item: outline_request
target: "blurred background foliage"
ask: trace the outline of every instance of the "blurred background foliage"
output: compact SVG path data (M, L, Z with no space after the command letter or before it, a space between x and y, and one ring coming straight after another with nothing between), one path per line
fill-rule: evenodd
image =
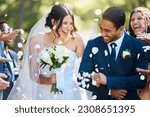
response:
M138 6L144 6L150 8L150 0L0 0L0 20L6 20L9 25L14 29L16 28L20 28L24 29L25 33L15 40L13 47L14 50L19 51L24 49L21 46L20 48L16 45L19 43L23 43L23 45L25 45L25 41L30 30L35 23L42 17L44 13L50 11L51 6L58 3L63 3L67 4L70 9L72 10L75 15L75 22L77 27L79 31L83 36L85 40L86 40L90 39L94 37L99 33L98 22L97 22L101 12L103 11L110 6L118 6L122 8L125 11L126 15L126 29L128 29L128 21L131 10Z

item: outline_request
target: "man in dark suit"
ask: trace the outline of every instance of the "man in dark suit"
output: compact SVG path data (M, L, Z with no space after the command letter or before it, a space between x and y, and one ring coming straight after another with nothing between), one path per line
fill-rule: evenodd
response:
M10 83L10 85L7 89L3 90L3 98L4 100L7 99L8 96L13 86L15 80L17 79L18 75L19 62L18 57L16 53L17 52L13 52L15 51L9 49L9 45L13 44L12 43L12 38L10 38L4 41L4 48L3 53L4 51L4 57L10 60L12 61L10 61L5 63L7 70L4 71L4 72L7 76L6 82L7 81L11 82ZM0 30L5 33L7 33L5 34L11 33L10 27L8 25L5 21L1 21L0 24Z
M136 68L140 68L147 69L148 65L148 57L146 52L144 51L143 46L145 46L144 42L138 40L133 37L129 36L124 30L125 30L124 26L125 20L125 14L123 10L118 7L109 7L102 15L102 17L99 23L100 31L102 36L100 36L88 42L86 47L84 53L80 66L79 70L78 79L79 86L85 89L89 90L93 92L93 98L98 100L103 99L101 100L110 99L115 99L134 100L139 99L137 92L137 89L145 88L144 87L147 81L147 77L143 75L136 72ZM113 96L114 93L118 95L117 96ZM111 92L112 91L113 95Z

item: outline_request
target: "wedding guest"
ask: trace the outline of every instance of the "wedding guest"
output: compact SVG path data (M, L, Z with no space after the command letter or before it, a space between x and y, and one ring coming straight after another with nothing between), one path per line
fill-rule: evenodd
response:
M19 75L19 77L14 88L13 89L8 99L31 99L52 100L75 100L82 99L82 93L79 88L74 78L74 66L80 64L77 61L82 57L84 46L82 38L77 32L77 28L75 26L74 19L74 15L63 5L54 5L49 13L43 16L35 25L31 30L31 31L27 40L27 45L26 43L27 50L25 51L24 64L22 69ZM58 80L58 74L53 73L47 66L44 69L40 68L40 63L35 59L39 58L39 54L44 50L44 48L52 47L59 44L59 42L60 42L62 46L66 48L68 53L69 59L64 67L65 68L60 68L60 80ZM49 91L52 90L56 87L53 87L55 83L57 83L57 87L58 89L58 84L61 85L64 83L63 89L62 87L61 91L63 92L51 92ZM45 29L44 25L49 29ZM62 54L61 52L57 54ZM19 87L19 90L16 88Z
M8 88L10 83L4 80L2 79L5 78L3 79L7 78L7 75L3 73L0 73L0 91L7 88L7 86ZM0 99L2 99L2 93L0 96Z
M11 32L9 33L6 33L2 31L0 31L0 41L10 40L8 39L12 38L13 39L14 38L19 35L17 34L20 33L20 29L16 29Z
M2 41L9 40L11 38L13 38L17 36L20 31L21 33L21 30L19 29L17 29L15 30L10 33L6 33L5 30L0 30L0 57L4 57L4 42ZM7 66L5 62L0 61L0 73L7 73L8 71L8 70ZM4 81L4 80L0 78L1 82L0 81L0 86L1 84L6 86L4 87L7 88L8 87L10 83L6 81ZM4 98L3 97L3 91L4 90L0 89L0 99ZM8 73L7 76L8 78ZM3 58L2 60L4 60Z
M137 89L140 89L144 87L147 81L147 77L136 72L136 68L138 67L140 68L147 69L148 59L147 53L145 52L144 51L143 46L145 46L144 42L140 40L135 39L134 37L130 36L124 31L125 15L124 11L118 7L113 6L104 11L100 20L99 25L100 31L102 36L96 37L95 39L88 41L87 45L84 52L82 60L80 66L78 77L79 86L85 89L92 91L93 93L92 99L96 99L100 100L105 99L115 99L132 100L136 100L140 99L137 92ZM117 94L120 94L119 97L114 97L108 92L112 90Z
M9 40L5 40L4 43L4 57L12 61L6 62L6 63L8 70L6 73L8 76L6 80L7 81L11 82L10 83L10 86L6 89L3 91L3 99L6 100L12 88L14 83L17 79L18 75L19 63L18 57L16 52L10 49L9 48L10 45L11 47L13 39L11 37ZM7 33L11 33L12 29L11 31L10 28L8 24L7 25L6 21L1 21L0 24L0 29L1 31L6 33L7 30Z
M140 90L139 95L141 99L149 99L150 101L150 10L148 8L144 7L135 7L137 8L133 9L130 15L129 25L129 29L130 35L136 37L138 39L145 41L147 45L145 48L145 51L147 51L149 56L148 55L149 59L149 66L148 70L144 69L137 68L137 71L148 76L148 81L144 89Z
M7 78L6 74L1 74L4 73L6 70L7 72L6 65L6 64L0 61L0 74L1 72L0 77L0 101L3 97L3 89L7 89L5 88L9 87L9 82L7 82L3 79L1 78ZM0 56L3 57L4 55L4 50L3 45L4 47L3 42L0 42Z

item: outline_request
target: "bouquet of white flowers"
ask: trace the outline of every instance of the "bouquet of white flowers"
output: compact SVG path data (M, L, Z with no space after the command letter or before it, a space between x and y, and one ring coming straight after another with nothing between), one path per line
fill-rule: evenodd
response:
M49 71L51 71L57 68L59 68L64 64L66 63L69 58L67 48L63 47L65 46L59 45L53 45L55 46L51 47L45 49L41 51L39 55L40 63L40 67L43 68L48 65L49 67ZM57 88L56 84L57 83L53 84L51 89L50 92L54 92L55 94L61 92L59 93L63 93L62 91Z

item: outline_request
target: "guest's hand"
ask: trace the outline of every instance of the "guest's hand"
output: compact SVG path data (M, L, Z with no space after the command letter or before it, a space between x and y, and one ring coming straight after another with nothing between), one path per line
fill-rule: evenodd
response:
M19 33L21 33L22 29L16 29L12 31L13 32L7 33L1 32L0 35L0 41L6 41L10 39L13 39L18 36Z
M150 42L150 33L142 33L140 31L136 38L146 41L146 42Z
M136 68L136 71L145 75L149 76L150 74L150 70L143 69L139 68Z
M97 87L101 85L102 83L102 85L106 85L107 84L106 77L103 73L94 73L96 74L92 75L92 79L95 80L96 84Z
M0 73L0 89L7 89L5 88L9 87L9 85L10 83L2 79L3 78L7 78L7 75L3 74L5 73Z
M1 57L0 55L0 61L3 62L10 62L13 61L7 58Z
M111 89L111 96L116 99L120 100L124 98L126 96L127 90L121 90Z

